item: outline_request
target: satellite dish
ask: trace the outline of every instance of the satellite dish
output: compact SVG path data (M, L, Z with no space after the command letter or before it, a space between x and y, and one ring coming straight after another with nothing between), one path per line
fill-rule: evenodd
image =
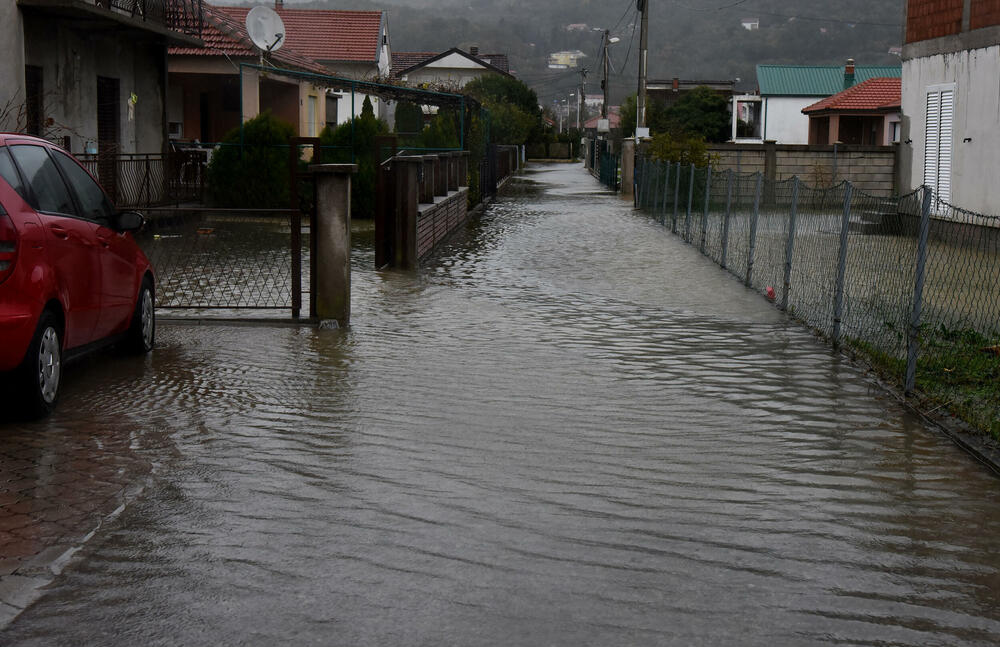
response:
M272 9L266 6L260 5L249 10L246 19L246 28L253 43L264 52L276 51L283 45L285 38L285 30L283 22L279 15Z

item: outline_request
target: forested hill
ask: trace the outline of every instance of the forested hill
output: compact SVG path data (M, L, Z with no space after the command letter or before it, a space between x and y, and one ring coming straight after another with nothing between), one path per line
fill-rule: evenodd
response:
M650 15L649 44L649 72L650 78L741 79L739 88L754 89L757 63L841 64L851 56L860 64L892 64L900 61L889 49L902 45L903 0L745 0L648 0ZM636 0L400 0L309 0L305 1L285 0L286 8L383 9L389 12L391 44L396 51L440 51L448 48L478 46L483 53L506 52L517 75L535 88L544 102L567 95L580 80L579 69L550 70L547 66L549 52L578 49L588 54L582 64L590 69L587 92L599 93L600 57L600 29L611 29L622 41L612 47L612 63L621 71L612 79L613 101L635 90L638 38ZM746 18L759 20L759 30L749 31L740 24ZM252 0L214 0L231 4L252 4Z

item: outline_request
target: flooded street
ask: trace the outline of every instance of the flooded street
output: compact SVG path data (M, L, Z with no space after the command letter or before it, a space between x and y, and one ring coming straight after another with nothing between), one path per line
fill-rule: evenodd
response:
M41 423L0 425L0 461L19 452L54 474L67 469L80 476L72 491L101 498L93 514L106 515L119 506L33 605L0 634L0 645L105 645L314 644L324 645L995 644L1000 641L1000 493L997 478L870 384L862 372L678 238L609 193L578 166L535 165L418 273L374 272L371 247L360 241L355 256L352 328L340 332L290 327L163 324L152 356L90 360L69 370L57 413Z

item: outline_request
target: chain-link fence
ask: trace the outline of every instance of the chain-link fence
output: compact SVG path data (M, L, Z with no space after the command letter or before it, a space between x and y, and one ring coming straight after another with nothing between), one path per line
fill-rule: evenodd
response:
M837 346L848 346L863 354L906 389L938 402L977 426L1000 436L1000 218L965 211L939 200L928 188L894 198L870 196L846 182L827 188L814 188L796 179L771 182L758 173L750 175L639 158L636 173L636 205L781 308L823 334Z

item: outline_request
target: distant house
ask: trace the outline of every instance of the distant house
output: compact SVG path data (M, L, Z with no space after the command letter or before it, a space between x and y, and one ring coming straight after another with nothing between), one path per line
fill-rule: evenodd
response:
M608 111L609 130L613 136L620 134L621 126L621 121L620 106L609 106ZM583 126L587 137L594 139L599 135L598 128L601 117L597 116L586 121Z
M759 30L759 18L743 18L741 21L741 26L748 31L752 31Z
M997 170L1000 166L1000 28L1000 4L994 0L908 0L906 17L906 43L903 49L902 77L903 145L900 151L901 180L904 189L926 185L934 189L941 199L967 209L1000 215L1000 190L997 183Z
M659 101L670 106L686 93L698 87L707 87L722 96L728 101L734 95L735 81L729 80L684 80L676 78L668 80L651 80L647 82L647 98Z
M897 78L901 76L901 66L856 66L851 58L845 66L757 65L758 94L733 96L732 140L737 142L760 143L766 140L773 140L780 144L807 144L809 140L809 118L801 111L820 100L872 78L881 77Z
M162 1L141 12L120 9L125 4L89 0L7 0L0 2L0 129L22 131L48 138L75 152L97 152L111 157L120 153L161 153L166 146L164 117L167 98L164 63L168 45L200 47L201 24L196 14L183 19L178 13L165 11ZM191 5L193 0L174 0L173 6Z
M901 80L897 78L877 77L858 84L803 109L803 113L809 117L809 145L829 145L839 142L844 144L885 146L899 141Z
M300 136L316 136L326 121L326 90L307 80L277 73L262 74L259 70L243 69L242 80L240 63L259 64L261 55L250 39L244 23L216 6L202 4L204 47L170 47L167 66L169 90L167 115L171 140L182 142L219 142L228 131L239 126L242 119L250 119L266 109L294 126ZM292 43L287 44L267 55L268 66L317 75L328 73L327 68L297 51Z
M295 9L285 7L283 0L275 0L274 9L281 18L286 30L285 44L326 68L328 73L339 77L362 80L388 79L390 73L392 56L388 28L388 17L385 11L359 11L316 9ZM338 99L336 124L350 121L352 114L352 97L349 91L330 93ZM239 22L244 24L249 7L215 7ZM353 100L353 115L360 115L366 95L355 93ZM370 96L377 116L383 116L383 108L377 96Z
M473 46L468 53L456 47L440 53L402 52L394 54L393 59L392 76L412 87L432 87L438 89L460 89L473 80L490 73L511 76L507 54L481 54L477 48Z
M548 60L548 67L551 69L565 69L577 67L581 59L586 57L585 53L579 50L572 51L563 51L550 54Z

